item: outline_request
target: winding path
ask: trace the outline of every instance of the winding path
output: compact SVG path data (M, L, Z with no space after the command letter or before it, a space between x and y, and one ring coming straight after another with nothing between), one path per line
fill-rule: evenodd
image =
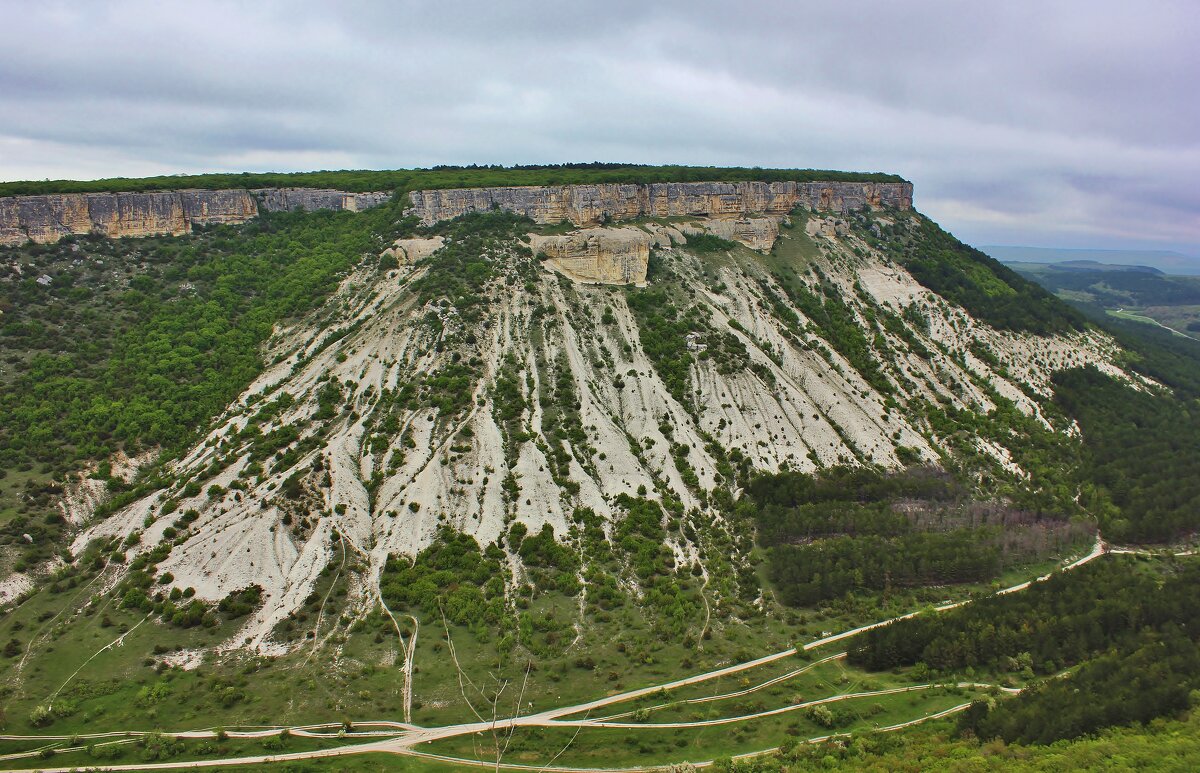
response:
M556 708L529 715L437 727L423 727L388 721L358 722L355 727L384 727L382 731L361 731L347 735L358 737L386 735L379 740L318 750L218 759L139 764L87 766L89 770L122 771L168 770L207 767L229 767L276 762L318 759L370 753L394 753L483 767L575 773L613 773L656 769L664 766L599 768L553 767L466 759L415 751L413 747L425 743L474 733L510 730L519 727L572 728L576 727L682 729L746 721L822 704L858 698L929 689L937 685L914 685L877 691L844 694L743 716L657 724L613 722L624 715L592 719L564 719L572 715L580 714L652 694L735 674L853 637L858 634L924 613L946 611L971 603L972 598L906 614L853 629L763 657L662 684L637 689L578 704ZM1 736L0 740L118 739L147 734L114 732L82 736ZM1058 569L1063 572L1077 569L1111 551L1099 537L1090 552ZM969 702L913 720L882 728L878 732L894 731L967 709ZM291 734L307 737L330 737L319 730L331 730L341 723L286 728ZM284 728L276 727L226 733L233 738L257 738L280 734ZM181 738L213 738L219 732L212 729L163 734ZM997 595L1019 592L1050 574L997 591ZM732 697L783 681L787 674L740 692L717 697ZM69 773L79 766L38 768L46 773ZM795 675L808 668L844 656L840 652L790 673ZM960 682L958 687L988 689L993 685ZM807 740L816 743L846 734L836 734ZM750 757L775 751L770 749L741 756ZM712 760L693 764L697 767L711 766ZM1132 553L1140 551L1122 548L1111 552ZM31 757L39 753L33 750L20 756ZM999 688L1008 693L1019 692L1012 688Z

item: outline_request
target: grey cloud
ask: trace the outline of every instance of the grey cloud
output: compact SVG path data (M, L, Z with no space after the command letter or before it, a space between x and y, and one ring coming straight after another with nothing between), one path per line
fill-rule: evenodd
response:
M1200 16L1188 2L971 3L936 0L916 4L877 0L829 2L491 2L29 3L0 0L0 179L117 175L252 168L394 167L440 163L526 163L588 160L823 167L896 171L916 182L918 204L965 238L982 242L1044 241L1082 246L1151 246L1199 253L1200 102L1192 94L1200 65Z

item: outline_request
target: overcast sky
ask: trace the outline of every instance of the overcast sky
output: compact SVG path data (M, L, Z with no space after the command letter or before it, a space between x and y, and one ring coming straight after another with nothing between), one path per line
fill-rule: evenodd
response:
M536 2L448 0L437 2L63 2L0 0L0 179L85 178L213 171L391 168L439 164L592 161L805 167L896 172L915 182L917 206L970 242L1052 246L1175 249L1200 257L1200 5L1194 1L946 2L897 1L777 2Z

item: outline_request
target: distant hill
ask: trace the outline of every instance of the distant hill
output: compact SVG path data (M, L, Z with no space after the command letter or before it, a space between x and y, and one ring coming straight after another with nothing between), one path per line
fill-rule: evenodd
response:
M1155 268L1151 265L1125 265L1118 263L1100 263L1096 260L1068 260L1062 263L1049 263L1043 264L1057 271L1128 271L1134 274L1152 274L1156 276L1166 276L1166 272Z
M1044 248L1038 247L989 245L980 247L983 252L998 260L1008 263L1029 263L1081 265L1085 263L1102 264L1110 269L1116 265L1125 268L1140 267L1152 267L1168 274L1193 276L1200 275L1200 259L1174 251L1158 250L1121 250ZM1088 268L1097 269L1101 267L1091 264Z

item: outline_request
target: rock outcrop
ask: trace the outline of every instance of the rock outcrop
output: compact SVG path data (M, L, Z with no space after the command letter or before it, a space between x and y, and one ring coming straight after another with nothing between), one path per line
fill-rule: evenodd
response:
M242 189L212 190L193 189L172 191L32 195L0 198L0 245L15 245L30 240L39 243L54 242L68 235L99 234L113 238L185 234L195 225L232 224L243 223L257 216L260 210L275 211L326 209L358 211L383 203L391 196L387 193L349 193L331 190L290 188L247 190Z
M682 229L684 225L675 223L661 223L650 221L641 225L651 236L651 243L653 247L668 248L678 245L687 245L687 238Z
M610 228L598 227L563 235L548 236L530 235L532 249L535 255L545 256L546 265L576 281L587 283L645 285L652 236L639 228L628 227Z
M381 253L381 257L390 256L395 258L400 265L411 265L427 257L443 246L445 239L439 235L429 238L421 238L397 239L392 246Z
M847 233L848 229L846 223L832 217L825 218L815 218L809 219L806 225L806 233L810 236L821 236L830 239L835 239Z
M770 216L766 217L721 218L699 221L694 224L683 224L681 228L685 234L696 233L707 233L728 240L738 242L752 249L764 252L770 251L779 235L779 217Z
M913 186L908 183L831 182L735 182L702 182L698 183L609 184L428 190L412 192L409 212L417 215L426 226L468 213L498 209L527 216L539 223L571 222L576 225L594 225L605 221L649 217L703 216L708 217L742 217L750 215L785 215L799 205L821 211L843 212L870 207L911 208Z

